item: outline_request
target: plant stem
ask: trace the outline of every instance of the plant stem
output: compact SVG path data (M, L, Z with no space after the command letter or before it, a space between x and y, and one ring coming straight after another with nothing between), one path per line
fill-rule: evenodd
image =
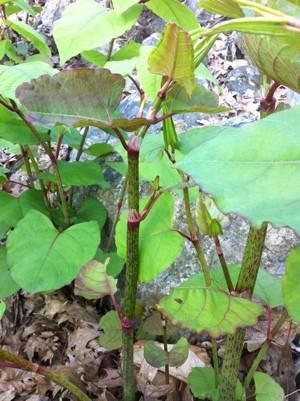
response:
M11 367L16 367L20 369L28 371L42 375L69 391L74 397L80 401L91 401L91 399L79 388L64 376L60 374L33 363L17 355L13 354L6 350L0 347L0 360L8 362L12 364Z
M230 275L228 268L223 252L218 236L213 237L213 238L215 245L217 254L223 271L224 276L226 281L227 287L230 292L234 291L234 289Z
M17 104L13 101L11 101L13 107L13 111L20 117L26 126L27 126L43 148L45 152L48 156L52 165L56 179L63 213L65 222L68 227L70 225L70 221L68 213L67 204L60 173L57 163L57 161L51 150L50 146L45 142L43 140L40 134L36 129L26 118L22 111L18 108Z
M136 297L137 289L139 261L139 228L140 222L133 218L139 214L139 138L134 135L128 143L127 158L128 156L128 173L127 177L128 183L127 187L128 195L128 207L127 238L127 258L125 276L125 293L123 315L127 327L123 327L123 375L125 379L123 387L123 401L134 401L136 387L133 358L134 328L134 324L133 320L135 316Z
M185 211L186 215L187 223L190 235L201 267L204 275L205 282L207 287L211 287L211 278L209 272L209 268L199 239L193 217L191 211L189 194L189 190L186 186L183 190ZM218 353L216 339L212 337L212 349L213 363L215 375L215 385L217 386L219 382L219 368Z
M121 209L123 204L126 192L127 186L127 177L125 177L122 183L121 189L118 201L117 202L115 215L113 221L108 240L106 246L107 250L110 250L113 244L113 240L115 232L115 230L120 214Z
M167 324L167 320L161 315L163 330L163 339L164 351L166 355L167 359L168 362L169 358L168 345ZM165 368L165 383L168 384L170 383L170 376L169 367L169 363L166 363Z
M29 159L28 154L24 147L25 146L20 146L22 155L24 159L25 167L28 178L29 179L30 187L34 188L34 181L32 172Z
M107 61L110 61L112 55L114 44L115 39L114 38L109 42L109 46L106 58Z
M246 291L251 299L254 288L261 260L267 228L267 223L263 223L260 229L251 227L249 232L240 273L236 287L236 291L240 293ZM240 327L234 335L229 335L226 341L220 380L220 401L234 401L239 368L240 364L240 360L244 343L245 329Z
M244 382L244 386L245 390L247 389L251 382L254 374L267 353L268 350L272 339L274 339L280 330L282 326L288 317L288 313L285 309L282 314L279 319L278 319L271 332L271 339L265 342L260 349L253 362L249 371L248 372Z
M46 207L50 210L51 206L49 200L47 196L47 192L43 182L39 177L40 171L37 163L31 149L29 145L24 145L24 149L28 157L31 162L32 166L34 170L38 180Z
M85 142L89 131L89 126L88 126L86 127L85 127L82 135L78 150L75 161L77 162L79 161L84 149Z

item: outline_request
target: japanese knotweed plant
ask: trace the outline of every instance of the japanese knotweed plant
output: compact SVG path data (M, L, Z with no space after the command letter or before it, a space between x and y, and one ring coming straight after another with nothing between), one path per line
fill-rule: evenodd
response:
M62 66L72 57L79 54L97 68L66 69L59 72L49 65L50 50L41 36L24 34L31 29L16 27L14 20L8 22L7 7L2 10L5 27L2 39L6 47L13 31L29 39L40 54L33 59L25 55L22 63L4 51L0 68L0 135L4 147L13 148L24 165L28 178L25 191L17 198L4 190L0 191L0 231L3 245L0 249L0 296L4 299L21 289L31 293L53 291L75 280L75 293L89 299L97 299L109 294L115 309L101 318L104 333L99 341L108 349L122 348L123 400L134 401L136 392L133 357L138 282L151 282L180 256L184 240L191 241L199 263L200 272L173 290L154 307L154 313L143 323L142 331L164 336L164 350L151 341L145 345L145 358L156 367L165 366L167 382L169 366L182 364L187 356L188 344L182 337L170 351L167 342L169 333L175 323L197 332L207 331L212 337L213 368L194 368L188 380L195 397L222 401L245 400L245 390L254 383L257 400L284 399L283 391L274 380L256 370L270 343L288 316L299 321L297 270L300 254L296 248L290 255L282 284L283 298L279 279L259 268L268 223L300 230L299 197L299 107L275 113L274 92L279 83L300 90L297 77L300 31L299 20L286 14L290 10L270 4L273 8L247 0L204 1L200 5L208 10L232 18L209 29L202 28L192 11L176 0L125 1L113 0L113 9L108 9L93 0L78 0L68 6L61 19L55 23L53 33ZM243 38L250 57L267 76L275 80L261 105L263 113L272 115L241 128L223 127L195 128L177 136L173 115L193 112L218 113L227 110L219 106L216 94L198 83L197 76L207 72L201 64L220 33L233 31L248 35ZM101 232L106 220L106 211L101 202L89 197L80 206L73 203L75 187L97 185L104 190L108 187L98 162L99 158L117 151L125 161L109 164L124 176L120 197L116 205L116 215L108 241L101 241ZM219 238L222 233L220 221L211 214L204 192L209 193L223 213L238 213L250 221L251 226L241 266L227 266ZM266 306L270 309L281 305L285 307L281 317L269 331L267 338L243 383L237 379L246 326L254 325ZM114 52L114 39L123 35L137 20L144 6L168 22L156 47L142 46L132 40ZM0 358L12 365L41 373L65 387L81 400L90 399L65 378L1 349ZM131 81L140 95L140 107L135 117L128 118L119 111L127 80ZM203 252L199 232L213 238L221 267L210 270ZM98 127L120 141L116 148L103 142L87 146L88 127ZM174 224L174 195L183 197L187 231L178 230ZM125 292L120 307L115 299L116 279L125 262ZM221 334L228 335L223 362L219 367L216 339ZM148 198L140 198L140 180L150 181ZM76 150L75 161L69 162L61 156L66 147ZM0 173L4 188L8 188L12 172L3 168ZM47 157L46 167L36 155L37 146ZM151 127L159 123L161 135L148 135ZM191 204L197 199L197 217L193 216ZM126 194L128 207L120 214ZM106 54L97 49L109 43ZM90 156L90 160L80 161L84 153ZM111 252L114 238L118 252ZM268 49L264 58L261 48ZM13 2L0 0L6 6ZM253 16L243 16L251 10ZM259 302L252 301L253 294Z

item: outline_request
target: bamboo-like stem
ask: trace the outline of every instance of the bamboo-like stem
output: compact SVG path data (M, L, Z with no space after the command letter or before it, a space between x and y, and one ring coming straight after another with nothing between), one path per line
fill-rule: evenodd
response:
M261 362L264 358L265 357L270 346L271 340L274 339L279 332L282 326L288 318L288 314L286 310L284 310L280 317L275 324L271 332L271 339L268 340L263 344L255 358L247 374L244 382L244 386L245 390L248 388L252 380L254 374L259 366Z
M128 162L127 188L128 194L128 205L127 242L127 251L125 279L125 293L123 313L123 323L125 322L126 326L123 325L123 375L125 378L123 388L123 401L134 401L135 397L136 383L135 378L133 356L134 332L134 325L133 320L135 316L136 297L137 289L139 261L139 222L133 218L139 214L139 138L134 136L129 143L127 152Z
M20 369L28 371L39 374L49 379L55 383L61 386L70 392L77 400L82 401L91 401L91 399L79 388L65 377L57 372L48 369L33 363L21 357L1 348L0 349L0 360L5 361L11 364L10 368L11 367L16 367Z
M267 228L267 223L263 223L260 229L251 227L249 232L240 273L236 287L236 291L240 293L246 291L251 299L253 292L261 260ZM229 335L226 341L225 350L221 372L220 381L220 401L234 401L235 397L236 387L241 356L243 348L245 333L245 329L241 328L233 335Z

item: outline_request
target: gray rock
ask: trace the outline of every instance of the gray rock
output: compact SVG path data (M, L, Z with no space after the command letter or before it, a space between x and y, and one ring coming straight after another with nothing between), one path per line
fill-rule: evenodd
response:
M242 95L248 90L258 91L259 87L259 74L256 68L250 65L246 65L234 69L230 72L228 74L225 81L225 84L230 91L238 93Z

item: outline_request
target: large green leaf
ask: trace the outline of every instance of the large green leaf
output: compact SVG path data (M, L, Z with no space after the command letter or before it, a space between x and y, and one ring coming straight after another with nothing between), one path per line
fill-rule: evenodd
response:
M298 205L298 200L300 196L300 188L298 184L300 179L300 106L291 109L276 113L262 120L254 122L242 128L227 128L223 134L217 126L215 130L220 133L215 137L212 128L210 134L213 139L208 140L192 151L177 163L177 167L194 178L206 192L211 193L216 201L218 207L224 212L235 212L247 217L253 224L258 226L264 221L269 221L279 226L290 226L296 230L300 231L300 215Z
M293 319L300 322L300 311L299 307L300 303L300 290L299 286L300 274L300 248L295 248L297 249L292 250L287 259L286 263L286 267L285 274L282 280L282 288L285 307L287 308L288 312Z
M172 226L174 209L174 201L170 194L165 193L157 200L146 219L142 222L140 227L139 262L139 280L146 282L153 280L159 274L172 264L182 251L183 241L182 237L176 232L172 230ZM126 258L126 240L127 218L127 213L123 213L117 226L116 231L116 243L119 256L125 260Z
M16 32L23 36L23 37L31 42L38 49L40 53L50 57L51 56L51 52L43 36L39 33L33 28L29 25L20 21L5 20L5 24Z
M38 142L34 135L33 135L31 131L17 115L13 112L5 108L4 106L0 105L0 137L10 142L19 144L24 145L28 144L30 145L37 144ZM48 135L44 134L40 132L41 136L44 140L48 139Z
M170 23L166 27L162 37L157 46L150 55L148 60L149 66L149 71L172 79L185 88L188 94L191 95L194 89L195 84L194 69L194 57L192 41L188 33L174 23Z
M271 377L267 374L260 372L254 372L255 392L255 397L257 401L283 401L285 398L284 392L281 386Z
M132 131L144 125L153 123L154 121L143 118L136 118L129 120L122 118L118 118L114 119L114 114L120 102L125 83L123 77L118 74L112 74L108 69L96 69L82 68L80 69L68 70L60 72L53 77L43 76L30 82L20 86L17 91L17 95L22 104L27 108L30 113L29 115L32 120L46 125L59 123L67 125L73 125L81 127L86 126L95 126L104 129L117 127Z
M194 13L187 7L182 4L177 0L163 0L165 1L157 0L151 0L147 2L146 1L146 5L149 9L167 22L174 22L178 25L187 30L191 30L199 28L199 23Z
M77 275L83 265L93 258L100 241L99 228L97 222L92 222L77 224L62 232L57 230L46 216L37 211L32 210L18 223L15 229L9 236L7 246L7 261L13 279L24 289L32 293L52 290L57 289L71 282Z
M160 310L174 323L180 324L184 327L198 332L207 331L213 336L218 336L221 334L233 334L238 327L244 327L254 325L261 312L261 308L253 302L246 299L235 297L221 290L217 290L212 288L199 287L188 283L183 283L180 287L173 289L169 295L161 300L159 306Z
M82 186L97 185L107 190L108 185L104 178L103 173L100 166L93 161L73 162L71 163L63 160L59 160L57 164L60 172L62 183L67 186ZM43 173L39 176L44 179L52 182L56 182L56 178L54 174L50 173Z
M54 75L58 71L51 67L46 63L39 61L32 61L13 66L1 66L0 73L0 94L4 97L15 99L15 94L17 87L24 83L29 81L42 75L46 74L50 76Z
M284 305L281 293L281 278L272 275L261 267L259 270L253 295L265 304L273 308ZM212 288L218 289L226 291L227 289L227 284L222 269L219 267L211 270ZM205 287L205 279L202 272L193 276L183 283L185 284L183 285L198 288ZM236 286L240 271L240 266L236 265L228 266L231 279L234 287Z
M7 262L6 249L3 245L0 248L0 298L5 298L10 296L14 294L19 290L20 286L16 284L16 283L12 278L10 273L8 269Z
M113 278L107 274L107 266L109 262L108 258L104 263L94 260L88 263L81 269L79 274L75 281L75 294L83 297L89 300L100 299L107 295L113 295L117 290L117 285L116 287L117 280Z
M136 21L141 11L141 5L135 5L119 16L115 11L107 9L93 0L79 0L74 3L69 5L65 11L61 19L55 22L54 26L53 35L59 51L61 62L63 64L72 57L86 50L90 50L103 45L113 39L124 34Z
M132 6L140 2L138 1L140 0L112 0L113 6L118 16L130 8Z
M24 192L17 198L3 191L0 191L0 238L7 232L9 228L15 227L19 220L23 218L26 214L26 213L32 209L39 210L41 213L48 214L41 192L33 189Z

